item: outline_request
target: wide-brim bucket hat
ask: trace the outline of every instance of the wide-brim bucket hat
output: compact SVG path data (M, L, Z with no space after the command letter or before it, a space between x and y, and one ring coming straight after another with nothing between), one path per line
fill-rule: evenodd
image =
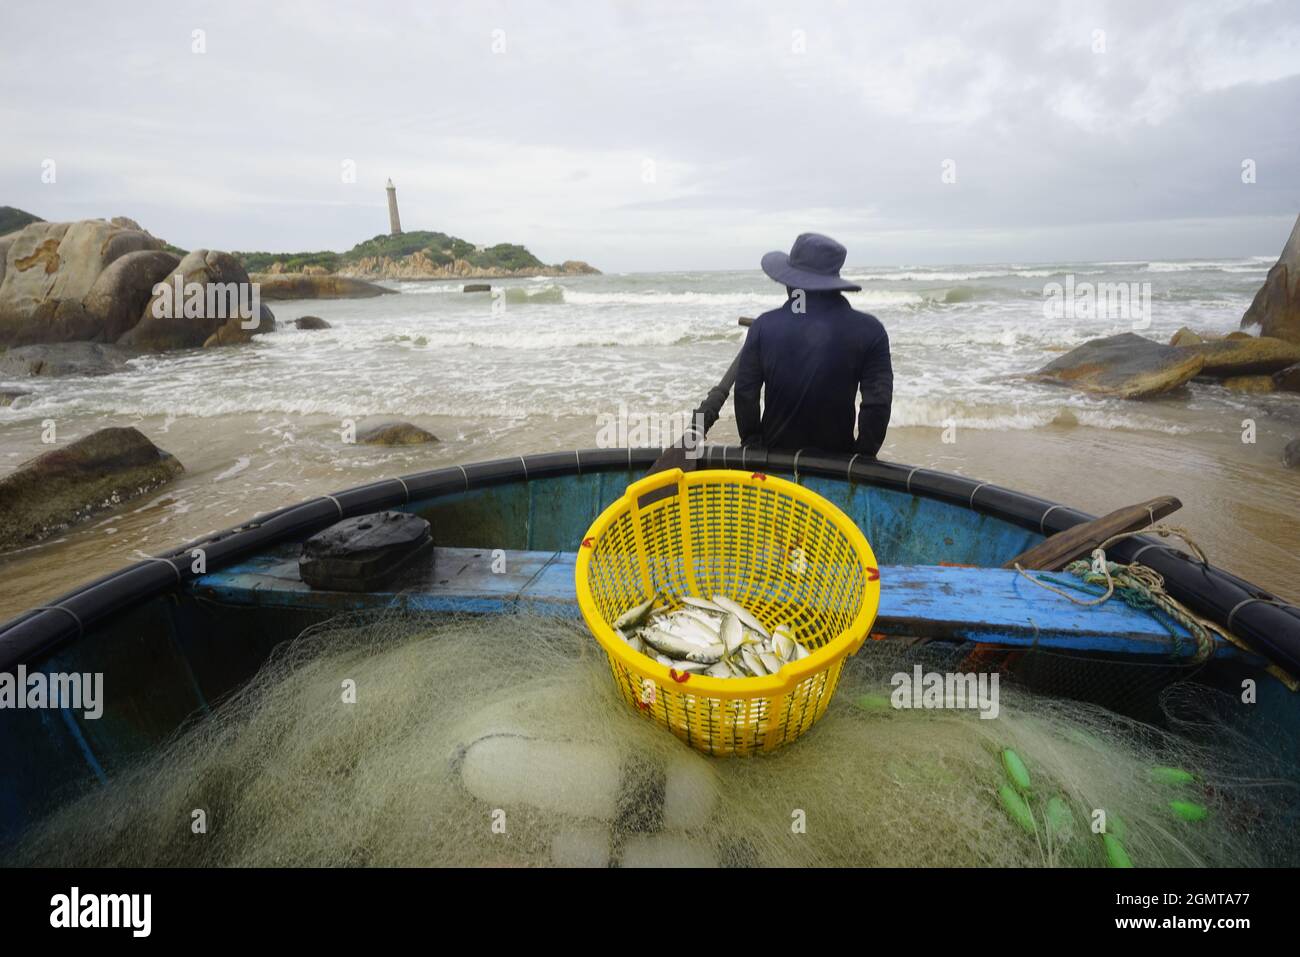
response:
M844 246L827 236L815 233L804 233L797 237L789 253L778 251L769 252L762 257L761 268L770 278L789 287L810 291L859 291L863 287L839 276L839 271L846 259L847 251Z

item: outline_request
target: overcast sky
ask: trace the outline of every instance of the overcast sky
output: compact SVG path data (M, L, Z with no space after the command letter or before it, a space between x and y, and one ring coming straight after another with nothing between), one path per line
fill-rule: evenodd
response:
M855 2L363 3L71 3L0 4L0 201L55 220L124 214L186 249L341 250L387 229L383 182L395 179L405 229L439 229L479 243L521 242L547 261L582 258L608 271L756 267L760 255L807 229L831 233L850 247L850 265L1276 255L1300 210L1300 3L1212 2ZM1241 182L1245 160L1255 163L1256 183ZM55 183L41 182L45 161L54 160ZM355 163L355 182L344 182L345 161Z

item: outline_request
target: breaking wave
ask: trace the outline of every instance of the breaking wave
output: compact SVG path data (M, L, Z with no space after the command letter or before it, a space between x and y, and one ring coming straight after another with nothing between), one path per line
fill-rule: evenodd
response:
M1019 269L1011 268L967 271L915 270L892 272L882 272L845 275L854 282L926 281L949 282L964 282L974 280L1006 278L1039 278L1070 273L1077 275L1102 273L1106 270L1094 269L1044 268Z
M544 285L534 289L530 289L522 287L506 287L505 292L505 299L507 303L512 305L523 304L561 304L566 302L565 291L560 285Z
M917 427L942 429L951 426L982 431L1029 430L1053 426L1082 426L1106 430L1143 431L1174 435L1191 434L1200 430L1152 416L1119 409L1099 408L1091 409L1058 404L1041 405L1017 404L977 404L945 401L928 398L895 397L890 424L891 428Z
M1268 267L1264 262L1260 261L1258 265L1248 265L1239 260L1218 260L1214 261L1154 261L1146 263L1146 272L1199 272L1212 271L1235 272L1266 272Z

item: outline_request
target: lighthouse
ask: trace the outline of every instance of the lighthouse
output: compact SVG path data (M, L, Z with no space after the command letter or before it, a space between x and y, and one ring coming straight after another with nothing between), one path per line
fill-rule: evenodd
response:
M386 188L390 226L390 234L395 236L400 235L402 231L399 218L395 186L390 178L387 182Z

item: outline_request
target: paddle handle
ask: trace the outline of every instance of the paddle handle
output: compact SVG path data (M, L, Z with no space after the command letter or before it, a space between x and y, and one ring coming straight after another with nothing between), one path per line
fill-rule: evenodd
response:
M695 442L697 446L703 443L708 431L716 422L735 381L740 357L738 353L722 378L709 392L692 414L690 422L687 427L688 431L695 433ZM674 468L689 470L693 467L693 459L688 458L686 452L686 436L684 435L662 453L647 472L647 477ZM738 322L740 326L748 327L755 321L749 317L741 317ZM661 488L650 494L652 502L656 496L665 498L668 493Z
M721 379L708 393L705 398L693 413L692 424L701 423L701 431L697 440L702 441L708 431L716 422L733 386L738 370L740 354L738 353ZM755 321L750 317L741 317L738 324L748 328Z

